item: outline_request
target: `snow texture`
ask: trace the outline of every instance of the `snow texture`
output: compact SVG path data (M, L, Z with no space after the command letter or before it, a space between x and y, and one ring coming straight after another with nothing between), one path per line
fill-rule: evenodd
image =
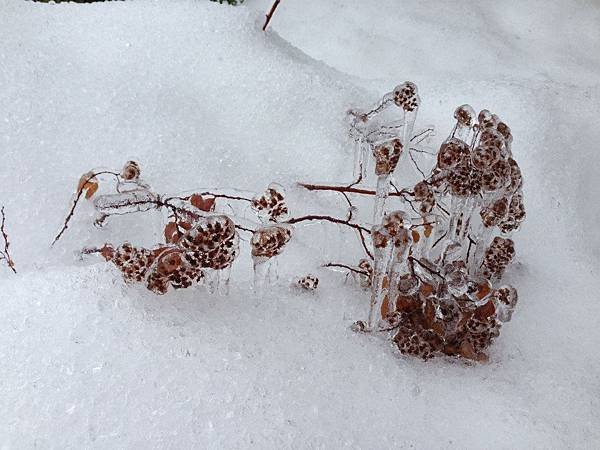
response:
M205 1L140 1L60 5L4 0L0 4L0 204L4 204L18 276L0 270L0 447L7 448L596 448L600 446L599 267L600 258L598 154L600 103L600 6L589 2L430 2L378 0L376 8L363 0L288 0L282 3L267 34L259 31L270 0L250 0L236 8ZM141 288L125 286L115 269L93 258L78 262L75 250L107 241L151 243L159 239L160 219L116 218L100 231L90 225L91 210L82 208L62 242L50 249L80 175L98 165L119 169L129 158L140 162L144 179L161 192L173 193L198 187L233 187L261 193L272 180L290 189L292 212L344 210L339 197L293 190L294 181L348 181L352 171L352 149L348 146L344 113L350 107L369 105L405 79L418 83L422 100L418 124L436 124L438 145L452 125L454 107L464 103L496 112L511 126L515 139L512 149L523 170L528 218L516 239L518 262L506 276L521 292L517 311L491 350L491 362L475 366L441 359L425 363L399 356L385 340L349 331L352 321L366 318L368 294L318 265L330 261L358 262L361 251L355 236L329 224L303 225L279 262L280 283L261 297L250 292L251 262L247 249L234 267L231 292L228 297L210 296L202 290L187 290L159 297ZM302 293L288 286L293 278L312 272L322 278L316 293Z

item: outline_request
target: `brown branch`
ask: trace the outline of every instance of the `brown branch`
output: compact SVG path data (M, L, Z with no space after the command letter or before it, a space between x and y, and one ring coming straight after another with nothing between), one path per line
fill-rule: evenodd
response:
M306 221L326 221L338 224L347 226L357 230L361 230L368 233L370 232L366 227L347 221L347 220L324 215L308 215L289 219L283 223L294 224Z
M439 277L443 280L445 280L444 276L438 271L430 267L426 264L423 263L418 259L414 257L410 256L409 255L408 260L411 262L417 263L417 264L425 269L432 274L433 274Z
M10 244L6 230L5 225L5 221L6 219L4 207L2 206L0 209L1 218L0 227L0 232L3 238L4 250L0 252L0 260L5 260L9 268L16 274L17 272L15 268L15 264L13 260L10 255Z
M362 230L358 230L359 235L363 248L370 259L374 259L374 258L367 245L366 246L366 241Z
M264 24L262 30L265 31L269 24L281 0L275 0L269 11L266 15L266 19Z
M102 172L93 173L83 182L80 183L80 187L77 192L71 208L67 216L64 221L63 227L54 239L51 245L52 247L59 240L66 231L68 227L69 223L73 216L76 208L81 197L86 189L86 186L88 182L94 179L98 176L104 174L110 174L116 176L118 180L119 174L111 171L100 171Z
M306 183L297 183L302 187L308 190L313 191L331 191L349 193L360 195L376 196L376 191L367 189L356 188L349 186L321 185L318 185ZM389 195L392 196L396 196L406 198L406 196L413 194L409 191L404 189L402 191L398 190L395 192L390 192Z

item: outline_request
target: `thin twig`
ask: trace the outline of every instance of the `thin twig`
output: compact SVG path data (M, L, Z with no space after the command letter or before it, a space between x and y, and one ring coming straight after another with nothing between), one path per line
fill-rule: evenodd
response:
M6 230L5 225L6 218L5 214L4 205L0 209L1 216L0 229L1 236L2 234L4 250L0 252L0 260L5 260L9 268L16 274L15 264L10 254L10 244Z
M369 273L365 271L343 264L337 263L328 263L321 266L324 267L336 267L343 268L355 273L361 274L369 277Z
M69 225L69 223L73 216L76 208L81 197L86 189L86 185L92 180L103 174L110 174L116 176L118 180L119 174L111 171L100 171L102 172L93 173L83 182L77 192L71 208L67 216L64 221L63 227L54 239L51 245L52 247L59 240L67 229Z
M266 19L264 24L262 30L265 31L269 24L281 0L275 0L269 11L266 15Z
M370 231L365 227L355 223L352 223L344 219L342 219L324 215L308 215L289 219L283 223L294 224L306 221L326 221L338 224L347 226L357 230L361 230L369 233Z

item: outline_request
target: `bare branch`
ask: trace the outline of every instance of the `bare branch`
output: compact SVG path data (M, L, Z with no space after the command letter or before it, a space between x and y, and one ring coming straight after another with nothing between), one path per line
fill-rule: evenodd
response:
M2 235L3 243L3 251L0 251L0 260L4 260L7 264L10 269L16 274L15 264L10 254L10 244L6 230L5 225L6 218L5 213L3 205L0 209L1 218L0 227L0 234Z
M262 30L265 31L269 24L281 0L275 0L269 11L266 15L266 19L264 24Z

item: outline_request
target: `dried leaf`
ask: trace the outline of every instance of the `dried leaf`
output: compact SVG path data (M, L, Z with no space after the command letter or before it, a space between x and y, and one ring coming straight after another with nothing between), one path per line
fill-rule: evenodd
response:
M190 196L190 203L195 207L201 210L206 212L210 212L214 211L215 205L215 197L203 197L199 194L194 194Z

